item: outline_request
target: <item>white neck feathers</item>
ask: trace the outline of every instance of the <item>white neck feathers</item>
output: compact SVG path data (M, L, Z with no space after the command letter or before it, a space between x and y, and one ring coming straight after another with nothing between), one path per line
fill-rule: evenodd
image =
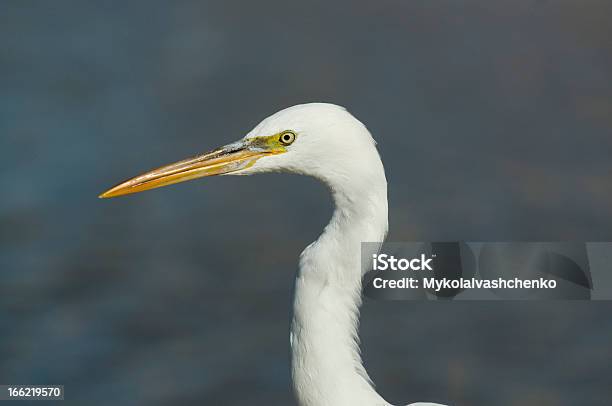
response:
M380 172L367 174L373 182L357 182L362 187L356 188L356 184L330 185L336 206L332 219L321 236L302 253L295 291L293 320L291 334L293 382L300 406L330 406L389 405L373 389L360 357L358 335L359 307L361 303L361 279L364 271L361 265L361 242L383 240L387 231L387 195L384 171L380 164Z

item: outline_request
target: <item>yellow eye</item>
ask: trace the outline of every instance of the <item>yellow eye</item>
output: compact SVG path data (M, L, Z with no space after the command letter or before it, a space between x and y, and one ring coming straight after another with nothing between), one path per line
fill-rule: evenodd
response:
M296 136L294 132L290 131L286 131L280 134L279 141L284 145L288 145L292 144L295 140Z

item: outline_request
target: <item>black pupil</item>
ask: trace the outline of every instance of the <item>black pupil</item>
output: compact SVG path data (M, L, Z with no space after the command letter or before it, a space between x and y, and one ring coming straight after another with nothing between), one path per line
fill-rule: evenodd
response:
M286 142L289 142L291 138L291 135L290 134L286 134L283 136L283 140Z

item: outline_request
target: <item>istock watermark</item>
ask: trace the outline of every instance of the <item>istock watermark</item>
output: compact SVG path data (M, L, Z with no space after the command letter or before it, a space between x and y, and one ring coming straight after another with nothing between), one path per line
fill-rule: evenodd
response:
M377 300L598 300L612 300L612 243L608 242L390 242L384 243L362 243L362 266L366 271L363 282L365 296Z

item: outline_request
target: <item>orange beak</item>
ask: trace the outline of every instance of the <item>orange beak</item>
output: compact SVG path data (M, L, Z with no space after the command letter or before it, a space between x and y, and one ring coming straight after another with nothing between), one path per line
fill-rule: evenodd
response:
M259 148L250 148L246 141L239 141L195 157L158 168L123 182L101 194L99 198L110 198L139 192L202 177L226 174L243 170L250 167L260 158L275 153L271 151L266 151Z

